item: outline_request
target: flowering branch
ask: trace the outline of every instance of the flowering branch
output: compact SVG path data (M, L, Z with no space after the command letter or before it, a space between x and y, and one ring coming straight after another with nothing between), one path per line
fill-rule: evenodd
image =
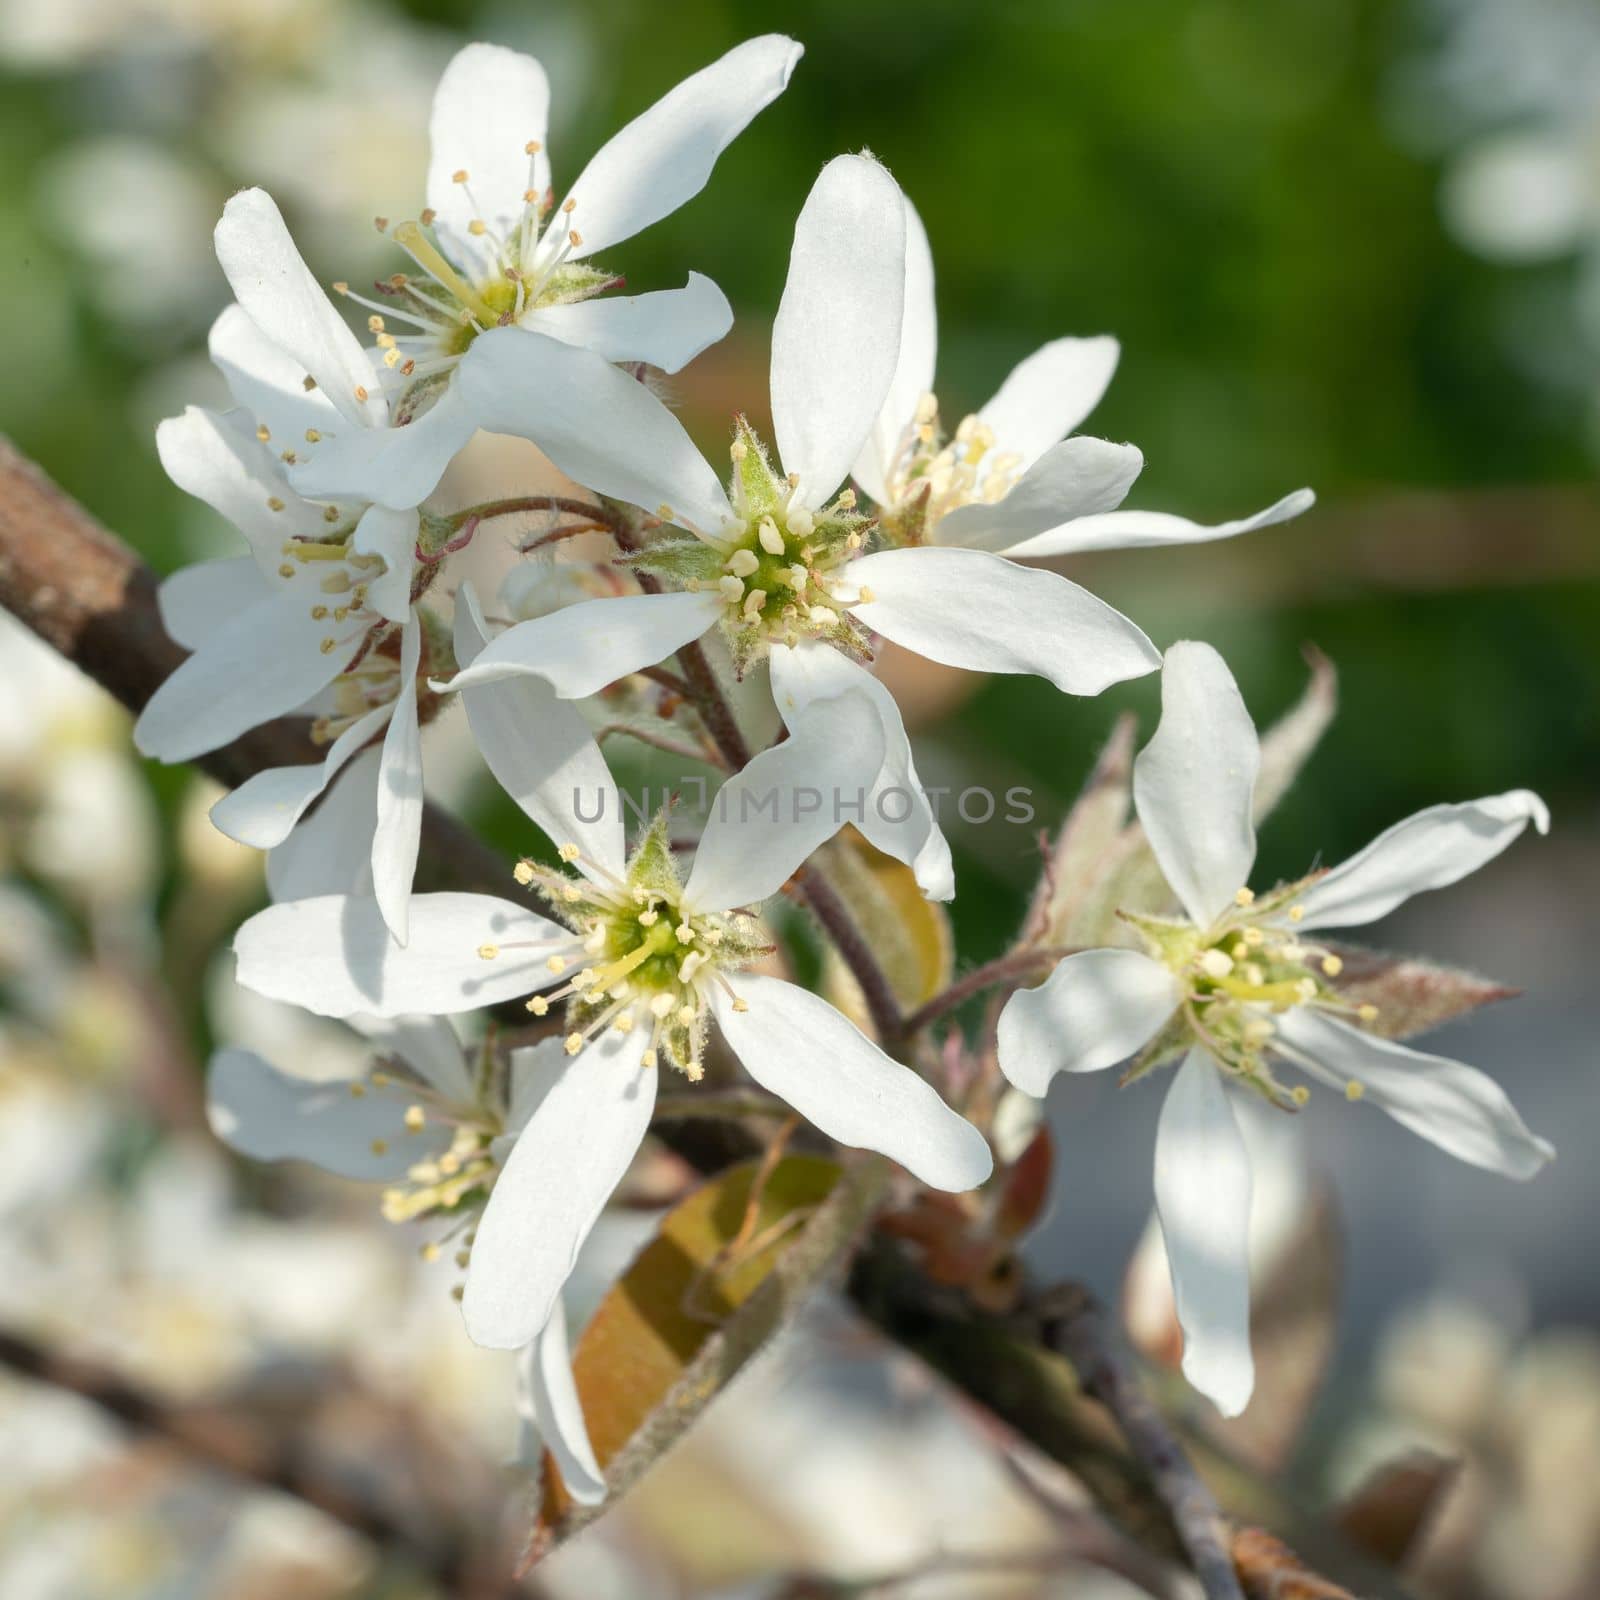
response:
M926 1280L895 1245L869 1234L851 1265L849 1290L859 1309L888 1335L925 1358L976 1402L1077 1476L1127 1532L1157 1554L1214 1563L1216 1538L1204 1535L1216 1505L1176 1450L1157 1413L1122 1366L1096 1367L1099 1346L1063 1305L1027 1330L979 1313L961 1294ZM139 710L185 656L165 635L156 605L154 576L139 558L0 438L0 603L133 710ZM425 815L423 856L436 882L454 888L501 892L505 871L498 856L454 819L430 806ZM265 724L196 763L224 783L235 786L263 768L315 760L304 719L286 718ZM806 883L807 898L836 939L872 1004L886 1042L903 1040L905 1024L881 971L825 879ZM707 727L735 767L750 755L702 650L695 645L679 658L694 699L712 714ZM1258 1520L1273 1521L1304 1547L1328 1537L1268 1485L1236 1479L1233 1492ZM1110 1437L1057 1358L1078 1355L1128 1432L1133 1459ZM727 1142L696 1139L692 1121L661 1129L665 1142L704 1171L728 1160ZM12 1342L0 1350L0 1360L51 1381L61 1369L48 1354Z

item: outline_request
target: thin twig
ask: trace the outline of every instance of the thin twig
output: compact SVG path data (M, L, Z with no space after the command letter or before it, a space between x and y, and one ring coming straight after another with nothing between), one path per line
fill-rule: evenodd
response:
M79 1396L127 1426L169 1442L192 1461L204 1463L255 1486L290 1495L387 1550L398 1552L454 1595L460 1592L483 1554L464 1526L443 1524L431 1532L418 1527L415 1516L390 1509L320 1470L302 1441L270 1437L237 1414L210 1407L173 1405L95 1362L61 1355L18 1333L0 1329L0 1363L17 1375ZM494 1592L505 1595L527 1595L526 1586L500 1584Z
M1041 966L1051 965L1076 952L1070 947L1035 947L1011 952L973 969L931 998L904 1020L904 1032L909 1038L986 989L1003 985L1015 986L1011 980L1025 978Z
M596 741L602 743L609 737L618 736L630 737L657 750L694 762L715 766L720 765L720 757L717 752L709 748L698 749L684 742L675 740L648 727L626 722L617 721L605 724L595 732Z
M799 893L826 932L859 985L872 1022L885 1049L894 1053L907 1037L901 1010L890 982L840 894L815 862L804 867L794 878Z
M1170 1513L1178 1535L1208 1600L1245 1600L1230 1553L1231 1533L1216 1502L1137 1376L1120 1337L1097 1302L1079 1285L1065 1285L1040 1298L1035 1309L1042 1341L1072 1363L1083 1389L1113 1413L1132 1451Z

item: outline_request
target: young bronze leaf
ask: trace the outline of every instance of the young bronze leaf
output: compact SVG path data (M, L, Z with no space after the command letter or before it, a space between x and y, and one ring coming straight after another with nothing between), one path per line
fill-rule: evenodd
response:
M1368 1025L1373 1031L1390 1038L1405 1038L1434 1029L1483 1005L1515 996L1520 991L1463 970L1437 965L1428 961L1341 944L1335 947L1345 965L1338 988L1341 997L1358 1006L1369 1004L1377 1007L1377 1017Z
M1258 824L1273 811L1311 756L1337 711L1337 674L1332 662L1312 645L1305 652L1312 675L1299 701L1261 736L1261 760L1254 792L1254 816Z
M811 1155L790 1155L776 1164L753 1195L758 1163L735 1166L702 1186L666 1215L657 1234L602 1301L577 1344L572 1360L575 1379L598 1462L607 1470L666 1399L708 1341L758 1289L836 1184L842 1170L835 1162ZM534 1541L557 1534L573 1509L549 1454L545 1454L543 1502Z

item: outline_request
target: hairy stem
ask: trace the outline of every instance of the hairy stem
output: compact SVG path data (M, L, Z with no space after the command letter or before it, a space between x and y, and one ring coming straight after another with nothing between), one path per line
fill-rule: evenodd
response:
M915 1034L987 989L1005 987L1012 988L1043 966L1051 965L1076 952L1068 947L1034 947L1008 953L970 971L931 998L905 1019L904 1030L908 1037Z

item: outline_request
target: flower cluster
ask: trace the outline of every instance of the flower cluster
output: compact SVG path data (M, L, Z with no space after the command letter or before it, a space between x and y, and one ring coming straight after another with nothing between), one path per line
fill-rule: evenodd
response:
M168 473L240 529L250 554L181 571L161 591L168 631L193 652L140 718L140 748L167 761L190 759L286 713L305 715L321 760L260 773L212 812L223 832L268 851L273 904L238 931L238 980L252 990L351 1023L373 1042L373 1069L331 1087L228 1051L211 1068L212 1120L221 1137L260 1159L300 1158L384 1184L382 1211L459 1248L466 1328L479 1343L526 1350L526 1399L575 1498L605 1494L569 1369L561 1294L580 1247L648 1132L663 1072L695 1084L727 1053L828 1140L884 1154L924 1186L960 1193L985 1184L995 1163L990 1106L879 1025L877 1039L794 975L768 902L783 892L810 905L842 953L875 954L827 878L845 819L931 902L954 895L953 862L895 702L873 668L880 641L970 672L1031 674L1074 696L1162 669L1163 656L1134 622L1037 560L1102 549L1210 542L1288 520L1312 504L1304 489L1252 516L1214 526L1122 506L1143 464L1136 448L1075 433L1112 379L1119 348L1109 337L1057 339L1020 364L979 412L948 427L935 394L934 268L920 218L885 167L865 153L830 160L802 204L770 347L771 445L738 416L723 472L705 459L659 394L660 383L729 329L731 310L708 279L623 299L613 271L592 264L702 189L723 147L783 91L801 47L772 35L747 42L681 84L607 143L557 204L545 139L549 87L537 61L490 45L469 46L446 69L434 102L425 207L378 227L410 264L365 290L314 281L271 198L253 189L229 201L216 252L237 300L215 323L210 346L235 408L186 411L158 433ZM1158 1138L1156 1190L1195 1382L1230 1410L1250 1392L1242 1239L1251 1201L1227 1086L1295 1110L1306 1094L1279 1081L1282 1065L1367 1096L1459 1157L1525 1177L1549 1155L1494 1088L1470 1069L1389 1043L1338 987L1344 959L1312 931L1374 920L1408 894L1450 883L1503 848L1543 807L1524 792L1421 814L1336 871L1251 895L1256 736L1225 666L1208 646L1179 643L1164 657L1162 725L1137 764L1138 813L1184 920L1130 905L1127 924L1144 946L1081 952L1011 1000L998 1025L998 1067L1037 1097L1052 1074L1133 1061L1134 1078L1180 1060ZM424 822L423 729L458 701L488 767L554 850L506 866L507 895L413 891ZM727 774L697 839L663 811L632 842L585 704L631 698ZM471 505L453 504L446 470L481 432L532 441L571 485ZM539 513L576 519L548 528L485 608L467 564L495 519ZM601 568L547 604L528 597L548 547L579 531L610 540ZM470 1048L439 1018L487 1012L494 1020ZM780 736L752 756L752 730L765 720ZM773 803L804 792L849 806Z

